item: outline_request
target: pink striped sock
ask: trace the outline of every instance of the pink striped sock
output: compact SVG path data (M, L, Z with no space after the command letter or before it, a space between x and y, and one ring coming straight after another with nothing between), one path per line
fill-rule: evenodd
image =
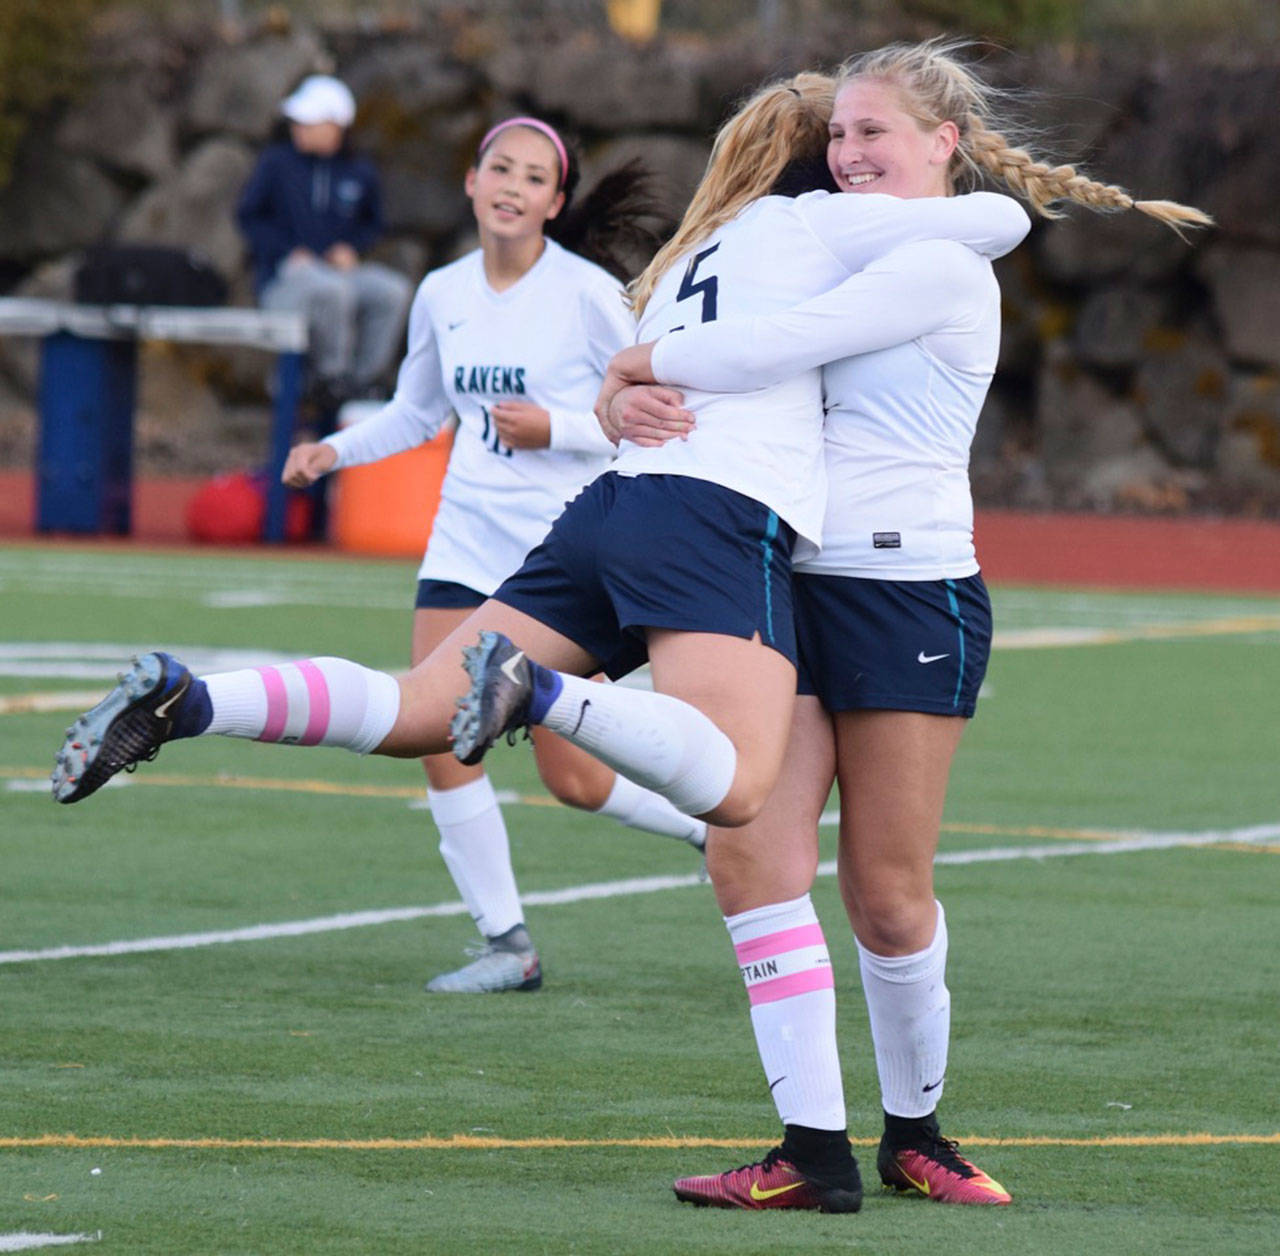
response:
M343 659L325 657L205 676L214 716L206 732L286 744L338 746L368 754L386 738L399 712L399 686L394 678Z
M834 978L824 936L808 895L800 898L755 909L726 918L751 1005L751 1017L759 1052L777 1109L784 1124L797 1124L816 1129L843 1130L847 1123L836 1040Z

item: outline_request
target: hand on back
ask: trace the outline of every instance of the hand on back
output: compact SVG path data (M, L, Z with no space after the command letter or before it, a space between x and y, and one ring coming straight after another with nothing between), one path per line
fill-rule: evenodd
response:
M602 430L616 444L623 439L645 447L659 446L676 437L686 440L695 425L693 413L683 408L683 394L676 389L664 385L643 384L628 386L613 394L605 413L600 419Z

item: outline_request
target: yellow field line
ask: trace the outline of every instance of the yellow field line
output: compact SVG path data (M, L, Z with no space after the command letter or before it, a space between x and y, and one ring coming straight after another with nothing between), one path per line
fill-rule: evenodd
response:
M653 1150L712 1148L737 1150L766 1147L771 1139L727 1139L698 1137L602 1138L598 1139L545 1137L524 1139L455 1135L444 1137L350 1139L158 1138L47 1134L28 1137L0 1135L0 1149L34 1149L38 1148L148 1150L332 1150L357 1151L440 1150L535 1150L609 1148ZM1089 1138L1038 1136L1022 1137L965 1136L959 1142L966 1146L1029 1148L1141 1148L1280 1145L1280 1133L1218 1135L1206 1133L1114 1135ZM878 1146L878 1139L851 1139L857 1147Z
M391 786L365 785L310 779L259 778L225 774L207 777L149 772L132 778L130 785L189 788L194 787L225 788L302 793L321 795L397 799L417 799L425 796L425 786ZM1018 836L1075 840L1115 840L1116 832L1102 830L1000 825L957 822L942 824L943 832L991 836ZM47 777L48 769L0 767L0 779L38 779ZM521 795L515 801L521 805L554 807L561 805L549 795Z
M0 715L49 713L81 710L93 705L102 697L102 690L92 691L58 691L38 692L6 696L0 696Z
M1280 627L1280 617L1273 615L1250 615L1203 621L1150 625L1129 629L1119 629L1101 633L1094 639L1097 644L1112 644L1146 640L1161 640L1185 637L1199 637L1241 634L1262 631L1273 631Z
M1207 620L1185 621L1096 630L1059 627L999 630L995 633L992 644L993 650L1076 648L1107 646L1140 642L1236 635L1280 630L1280 616L1269 614L1253 614Z
M425 797L425 783L420 786L378 786L310 779L263 778L225 774L209 777L148 772L132 779L129 785L189 788L225 788L338 796L413 800ZM39 768L0 767L0 779L34 780L48 777L48 769ZM551 807L561 805L549 795L520 796L516 801L522 805Z
M944 822L940 827L943 832L962 834L991 836L1028 837L1082 841L1114 841L1120 834L1115 830L1078 829L1030 825L1012 826L970 822Z
M226 788L253 791L284 792L331 796L416 800L425 797L424 786L381 786L310 779L264 778L223 774L209 777L148 772L134 778L129 785L184 788ZM960 821L943 823L940 831L953 834L1080 841L1114 841L1119 834L1116 830L1056 827L1033 825L1005 825ZM48 771L42 768L0 767L0 780L35 780L47 777ZM558 801L549 795L520 795L512 801L520 805L538 807L559 807ZM1212 848L1274 853L1278 850L1275 846L1241 843L1221 843Z

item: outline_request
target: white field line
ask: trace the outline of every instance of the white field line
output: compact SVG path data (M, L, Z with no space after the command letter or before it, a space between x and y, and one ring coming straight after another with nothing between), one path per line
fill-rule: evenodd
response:
M110 682L127 665L130 658L157 647L150 645L56 642L0 642L0 676L19 678L36 677ZM198 674L264 665L276 665L294 660L297 656L274 651L206 646L193 646L180 649L184 662ZM55 701L58 695L29 695L34 698ZM8 704L23 701L22 697L5 699ZM41 709L73 709L69 707L46 707Z
M251 926L245 928L117 941L102 944L0 952L0 964L199 948L212 945L306 935L427 918L465 915L465 905L454 901L422 906L352 912L317 918ZM1009 846L939 853L936 864L956 866L1027 859L1034 860L1091 854L1117 854L1221 844L1260 844L1280 838L1280 823L1229 830L1175 833L1117 832L1115 839L1033 846ZM704 883L699 873L681 875L626 879L523 894L522 901L527 905L552 906L694 887ZM818 875L835 875L835 861L819 864Z
M1053 626L996 631L991 647L998 651L1102 646L1147 641L1280 632L1280 615L1249 614L1208 619L1185 619L1129 626ZM0 642L0 675L17 678L36 677L85 680L110 679L129 657L155 647L69 642ZM262 650L185 646L176 651L196 674L291 661L297 656ZM267 605L297 602L276 591L248 591L207 595L207 605ZM32 697L56 701L51 695L31 695L8 700L20 704ZM24 711L20 705L0 710L0 714ZM68 705L41 709L72 709L69 695L64 698ZM628 677L622 683L636 683Z
M14 1252L99 1241L102 1237L102 1232L98 1231L92 1234L64 1234L21 1232L14 1232L0 1235L0 1252Z

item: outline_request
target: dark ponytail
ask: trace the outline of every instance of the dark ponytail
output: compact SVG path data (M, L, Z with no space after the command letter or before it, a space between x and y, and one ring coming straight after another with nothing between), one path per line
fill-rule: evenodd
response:
M562 188L566 202L559 215L546 224L546 236L626 282L642 269L673 226L654 193L652 176L637 158L604 174L586 195L575 201L574 194L580 176L575 150L568 147L569 166Z

